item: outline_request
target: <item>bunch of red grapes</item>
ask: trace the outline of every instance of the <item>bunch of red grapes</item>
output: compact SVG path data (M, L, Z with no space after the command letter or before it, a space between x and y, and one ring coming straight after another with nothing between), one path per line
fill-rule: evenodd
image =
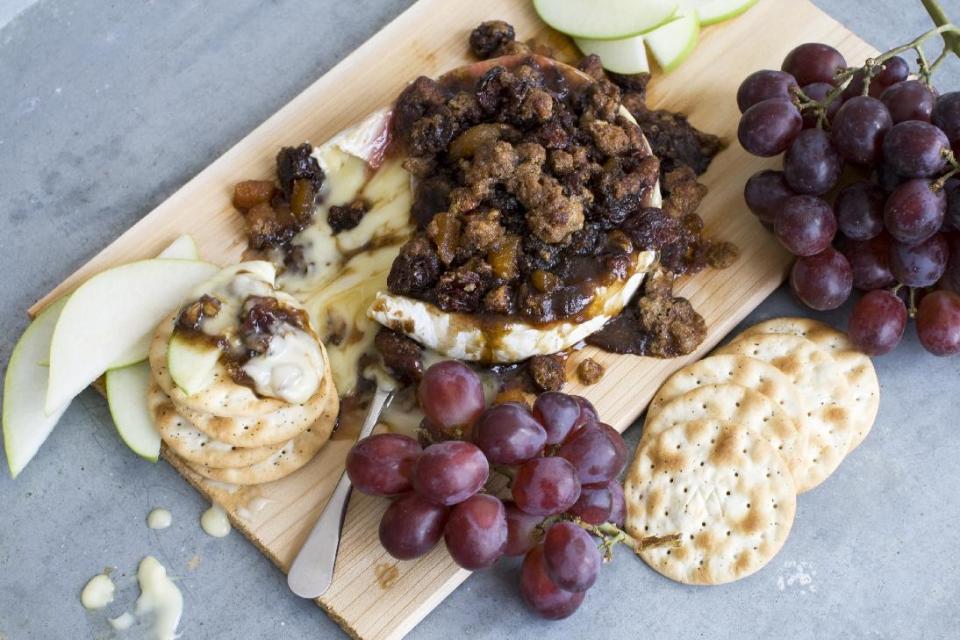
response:
M443 538L452 560L470 571L489 567L503 556L524 556L520 578L522 597L533 611L548 619L561 619L575 612L598 576L602 558L597 542L577 523L622 527L625 514L624 492L617 479L626 464L627 448L620 434L600 420L592 404L582 397L550 392L538 396L531 411L517 402L486 407L481 379L468 366L453 360L433 364L425 373L418 389L419 403L426 416L423 425L433 443L424 447L410 436L379 433L358 442L347 456L346 470L354 486L363 493L394 498L380 521L379 536L383 547L395 558L407 560L425 555ZM510 501L484 491L492 468L512 478Z
M832 310L845 303L854 288L866 292L851 311L848 330L851 341L866 353L878 356L894 349L904 334L908 317L914 317L921 345L938 356L960 353L960 198L960 180L953 177L957 167L952 150L960 151L960 91L941 95L923 79L912 79L908 63L899 56L884 55L858 69L850 69L839 51L825 44L810 43L798 46L787 55L780 71L760 70L745 78L736 98L742 114L738 131L739 142L749 153L766 158L784 154L782 171L765 170L752 176L744 187L747 206L796 258L790 274L790 288L801 301L814 310Z

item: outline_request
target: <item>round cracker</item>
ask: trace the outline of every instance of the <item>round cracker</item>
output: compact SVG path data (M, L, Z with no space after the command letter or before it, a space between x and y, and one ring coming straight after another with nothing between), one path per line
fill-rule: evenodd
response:
M178 413L175 406L155 382L151 382L148 392L148 408L164 443L180 458L192 462L218 468L231 468L246 467L266 459L278 451L281 445L244 448L231 445L211 438Z
M787 376L771 364L756 359L734 355L714 355L692 363L675 372L660 388L649 406L648 412L655 411L666 402L702 385L731 383L757 391L776 403L796 422L798 417L804 413L803 408L794 386Z
M627 507L626 528L633 537L681 535L680 546L648 548L640 552L642 559L657 572L681 583L710 585L730 582L750 575L770 561L782 547L793 523L796 507L795 487L788 468L773 446L753 431L739 425L711 420L702 420L677 425L653 436L642 445L634 460L625 485Z
M262 461L247 467L222 469L186 462L187 466L203 477L220 482L242 485L260 484L281 479L293 473L308 463L327 442L336 424L339 410L339 400L334 393L319 419L301 434L284 444L279 451Z
M266 446L285 443L309 428L322 414L331 396L338 395L329 369L325 372L319 390L305 403L301 405L289 404L272 413L252 416L219 416L193 410L187 407L177 406L178 412L203 432L213 438L229 444L245 447Z
M167 370L167 354L168 344L175 325L176 314L161 323L157 329L150 347L149 360L154 377L160 387L177 406L198 412L222 416L257 416L273 413L291 404L281 399L258 396L251 388L234 382L221 362L217 363L211 383L199 392L188 395L174 384ZM330 368L325 353L322 349L325 370Z
M836 470L846 453L856 429L856 423L849 408L852 404L852 393L840 367L830 354L805 338L787 334L757 334L741 336L716 351L718 355L733 354L756 358L773 364L792 380L806 409L807 419L799 427L807 430L807 472L800 490L805 491L817 486Z
M757 324L745 331L743 335L758 333L771 334L784 333L805 337L830 353L842 368L848 383L854 392L855 412L857 427L848 452L859 446L866 437L875 422L879 409L880 395L879 382L874 366L870 357L855 347L844 333L823 322L806 318L789 317L776 318Z
M795 479L804 477L806 466L806 434L798 430L794 423L780 405L758 392L743 386L728 383L724 384L709 384L697 387L663 404L657 409L649 409L643 430L643 439L650 438L678 424L705 419L736 424L752 430L766 439L783 458Z

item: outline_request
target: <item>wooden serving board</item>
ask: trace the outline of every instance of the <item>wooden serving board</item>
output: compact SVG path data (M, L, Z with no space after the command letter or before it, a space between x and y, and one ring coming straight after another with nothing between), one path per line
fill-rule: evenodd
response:
M745 208L741 192L748 176L774 163L748 156L736 143L737 109L734 97L739 82L754 69L777 67L787 51L800 42L819 41L836 45L853 63L876 52L806 0L763 0L741 18L705 30L695 54L673 74L656 77L649 90L650 105L686 113L694 124L731 142L703 178L710 191L701 208L709 235L736 243L743 252L738 262L726 271L707 271L683 283L680 290L706 318L710 333L698 352L687 358L664 361L584 350L571 359L593 356L608 367L605 377L596 386L570 389L593 400L604 419L622 431L635 421L661 382L675 369L707 352L782 282L791 259ZM153 256L178 234L191 233L205 259L225 265L239 260L246 241L241 219L230 204L232 185L241 179L272 176L277 149L307 140L319 143L392 100L407 82L419 75L433 76L470 60L466 45L469 30L483 20L497 18L511 22L522 40L536 36L570 46L538 20L528 0L488 0L484 2L419 1L169 198L35 305L31 314L101 270L120 263ZM332 588L317 602L351 635L367 639L401 639L470 574L452 563L442 546L416 562L398 562L386 554L377 541L377 524L387 501L353 495ZM290 477L267 485L235 491L200 478L167 457L195 488L227 509L235 526L282 570L286 570L336 482L356 432L348 423L307 467Z

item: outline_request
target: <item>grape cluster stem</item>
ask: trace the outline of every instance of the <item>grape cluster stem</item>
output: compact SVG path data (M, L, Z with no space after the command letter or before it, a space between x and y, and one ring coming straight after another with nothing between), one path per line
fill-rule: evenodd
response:
M605 564L613 560L613 548L618 544L623 544L628 547L637 555L647 549L662 546L678 547L682 538L680 533L671 534L663 536L649 536L641 538L635 538L613 523L608 522L597 525L585 522L580 518L567 513L546 518L537 529L544 533L552 523L559 521L570 521L600 539L600 548Z
M866 60L862 67L850 67L837 73L834 81L835 87L820 101L815 100L806 95L800 88L794 88L797 105L801 111L815 110L817 117L817 126L822 129L827 126L827 111L829 106L847 87L857 72L863 73L863 95L868 95L872 78L882 70L884 63L894 57L911 50L915 51L918 57L919 77L925 84L930 85L932 75L951 52L960 56L960 28L952 24L936 0L921 0L936 26L907 43L889 50ZM945 47L931 65L928 61L922 45L927 40L938 35L942 37Z

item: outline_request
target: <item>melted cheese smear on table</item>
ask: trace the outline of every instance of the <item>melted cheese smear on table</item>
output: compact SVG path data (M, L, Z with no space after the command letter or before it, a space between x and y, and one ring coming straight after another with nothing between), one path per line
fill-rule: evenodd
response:
M209 536L220 538L227 536L231 530L231 525L225 511L219 506L214 504L201 515L201 527Z
M140 618L148 618L152 620L151 627L146 636L152 640L173 640L177 637L176 632L183 610L183 600L181 592L168 576L165 568L152 556L147 556L141 561L138 571L138 578L141 594L135 603L134 614Z
M89 610L95 610L104 608L114 600L115 586L110 577L105 574L99 574L88 581L82 590L80 598L82 606Z
M374 172L368 164L380 151L389 113L381 110L313 151L326 176L313 223L293 240L294 247L303 252L306 271L302 273L288 271L278 276L278 286L302 300L327 349L332 376L339 392L349 396L361 375L359 364L363 354L374 354L373 341L378 329L377 323L367 317L366 312L378 292L387 289L387 276L400 248L413 232L409 214L413 199L409 173L402 168L400 159L390 157ZM334 235L326 220L331 206L348 204L362 198L369 208L357 227ZM276 264L282 264L284 255L279 253L270 255Z
M152 529L164 529L169 527L172 522L172 515L167 509L161 508L155 508L148 514L147 521L148 527Z

